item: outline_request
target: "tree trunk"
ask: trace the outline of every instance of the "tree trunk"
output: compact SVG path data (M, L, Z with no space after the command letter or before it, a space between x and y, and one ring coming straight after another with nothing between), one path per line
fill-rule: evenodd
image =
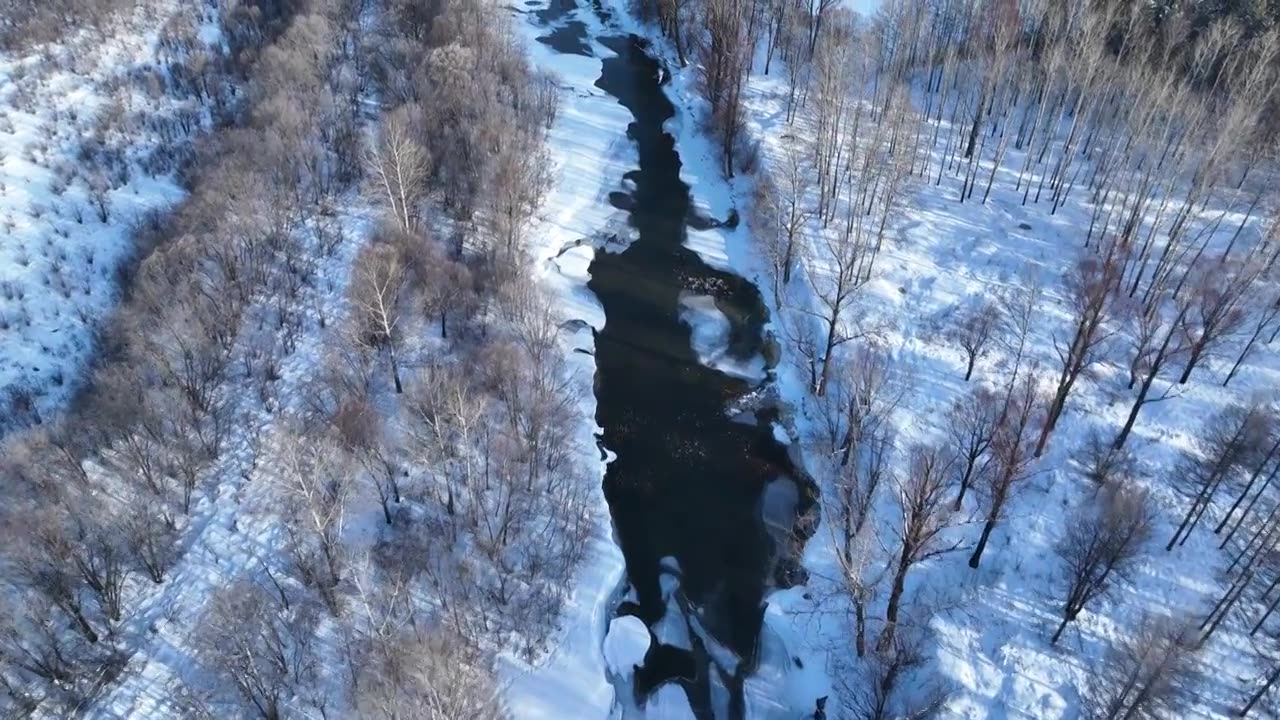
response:
M1143 381L1142 386L1124 426L1113 444L1114 449L1118 450L1122 448L1134 425L1142 407L1145 403L1148 394L1167 357L1168 350L1177 329L1188 310L1188 306L1182 309L1172 323Z
M1280 470L1280 464L1277 464L1259 490L1250 501L1234 524L1231 529L1224 537L1218 549L1223 549L1242 525L1244 521L1251 513L1255 505L1265 492Z
M1179 379L1179 384L1186 384L1192 372L1202 358L1206 343L1207 342L1203 341L1194 345L1192 351L1182 374Z
M964 473L961 479L959 492L954 505L954 510L959 511L962 507L963 500L969 488L976 458L972 458L968 462Z
M857 657L861 658L865 657L865 633L866 629L865 614L865 603L859 599L854 602L855 608L855 613L856 633L855 644Z
M1198 645L1203 645L1216 630L1222 621L1230 612L1246 588L1252 577L1252 572L1246 572L1240 579L1236 586L1229 589L1221 610L1209 625L1206 631L1198 640Z
M815 394L820 397L824 396L829 378L829 371L831 364L833 351L836 343L836 331L839 315L838 310L833 310L828 322L828 329L823 357L823 363L820 380Z
M974 112L975 116L971 126L964 156L967 160L972 157L974 153L985 100L986 96L986 89L985 83Z
M91 643L97 643L99 640L99 636L84 616L81 610L77 607L71 607L69 611L83 635Z
M1239 717L1245 717L1259 700L1267 693L1280 677L1280 664L1277 664L1268 677L1265 683L1251 696L1246 705L1242 708L1238 714Z
M978 543L968 562L969 566L974 569L979 567L980 560L989 539L990 535L996 524L995 518L989 518L985 524Z
M1219 523L1213 530L1214 535L1220 533L1230 520L1245 498L1249 493L1267 465L1280 447L1280 439L1274 444L1258 467L1251 476L1245 487Z
M1276 598L1273 600L1264 613L1251 630L1250 636L1256 634L1280 603L1280 594L1278 594Z
M1056 645L1062 634L1072 618L1065 614L1064 616L1055 632L1051 638L1051 645Z
M902 549L894 579L890 596L886 608L886 626L878 641L877 649L884 651L892 645L896 628L900 601L905 587L905 577L910 565L908 561L908 552L905 544Z

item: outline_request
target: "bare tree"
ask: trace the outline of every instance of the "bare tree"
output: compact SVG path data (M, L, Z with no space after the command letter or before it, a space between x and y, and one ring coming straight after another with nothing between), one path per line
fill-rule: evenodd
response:
M1191 293L1174 293L1170 317L1139 310L1144 320L1137 325L1140 329L1139 335L1135 336L1135 356L1131 369L1131 379L1143 378L1127 420L1112 445L1118 450L1123 447L1143 407L1150 403L1162 401L1170 397L1170 390L1156 397L1151 397L1150 392L1157 378L1169 362L1183 355L1187 349L1182 326L1193 305Z
M841 573L839 588L847 600L853 612L853 633L856 657L865 657L867 626L866 611L884 574L873 569L873 553L878 543L874 523L864 523L866 507L860 505L862 501L870 501L874 496L854 500L842 492L840 502L827 504L828 524L840 549L837 556ZM878 477L874 483L865 483L873 489L879 485Z
M1239 371L1255 349L1259 340L1265 335L1270 334L1269 342L1274 339L1276 330L1280 321L1280 295L1269 302L1261 303L1254 307L1246 307L1251 322L1247 323L1247 330L1249 336L1232 367L1222 382L1225 388Z
M954 549L956 544L945 545L943 535L951 523L951 510L946 500L953 457L936 447L916 446L911 450L907 477L896 479L895 498L901 517L899 532L899 549L894 571L891 590L886 609L886 626L878 641L878 649L885 650L893 647L895 630L899 616L899 609L907 574L913 566Z
M70 541L70 558L74 567L105 617L112 624L120 622L123 616L125 587L135 569L130 562L124 539L114 516L120 510L111 503L90 503L82 500L67 510L66 521L69 525L66 532Z
M339 407L332 421L344 451L351 454L364 469L377 494L386 525L392 525L391 503L400 504L402 500L400 478L402 471L395 446L390 437L384 418L366 397L350 396Z
M818 300L818 310L801 309L822 324L823 336L817 352L822 365L815 393L820 396L826 392L837 349L846 343L864 336L867 332L847 316L863 283L869 278L863 276L866 249L849 237L824 233L827 254L820 259L815 252L809 255L810 264L806 271Z
M1262 698L1266 696L1267 694L1280 678L1280 663L1276 663L1263 679L1263 682L1259 684L1256 690L1251 694L1246 703L1237 714L1240 717L1246 717Z
M1129 720L1137 718L1159 718L1177 714L1179 694L1186 691L1195 673L1194 663L1195 651L1194 633L1188 623L1164 617L1147 617L1133 633L1127 635L1111 647L1104 661L1092 675L1086 697L1086 715L1093 720Z
M21 444L15 451L31 468L36 468L54 484L71 487L76 484L89 485L89 477L83 463L90 452L91 448L84 433L79 432L70 419L63 419L37 428L25 435Z
M803 257L806 227L815 214L808 197L812 187L812 170L805 154L793 136L784 136L783 141L783 153L780 168L772 173L762 171L758 174L752 211L757 235L764 237L774 268L774 288L775 304L781 305L781 288L789 284L797 260Z
M127 502L127 515L124 526L125 543L136 561L144 570L153 583L159 584L164 582L167 573L179 557L179 533L175 518L161 501L139 493Z
M359 666L355 706L361 716L389 720L503 720L508 717L495 679L481 656L444 628L419 628L405 627L373 649Z
M1246 305L1251 289L1266 267L1258 261L1246 261L1242 263L1229 263L1197 273L1188 291L1191 296L1191 308L1183 317L1181 328L1186 337L1187 359L1178 384L1185 384L1196 366L1226 339L1236 333L1247 319Z
M713 132L720 144L722 167L726 177L734 177L735 158L745 121L743 102L743 89L754 51L754 39L747 36L747 9L745 0L708 0L705 4L705 40L700 46L700 90L710 106L709 121Z
M365 154L365 163L378 197L395 220L401 232L410 233L418 228L419 210L427 189L427 182L431 169L430 157L427 151L417 140L410 119L419 113L412 107L400 107L389 114L382 122L377 137L368 147Z
M400 375L399 358L410 314L406 312L410 291L410 278L401 248L396 243L375 241L366 247L357 258L350 296L353 312L353 324L350 337L356 345L387 355L396 392L404 392Z
M66 625L58 610L36 595L21 589L8 588L0 602L0 680L0 709L15 718L28 717L38 709L56 713L74 713L76 705L92 695L94 684L100 685L100 678L95 676L95 664L101 656L97 648Z
M423 467L429 468L435 482L431 485L433 493L439 492L437 485L442 484L443 496L437 498L446 515L454 519L459 502L464 503L464 515L471 516L481 510L475 501L473 478L477 470L472 452L479 440L486 403L476 394L462 369L452 365L429 365L423 369L404 407L414 455ZM456 519L450 527L456 533Z
M963 349L967 362L964 379L967 383L971 378L977 361L987 353L998 326L999 309L992 301L975 298L965 304L963 308L955 312L956 319L948 328L946 333L949 340Z
M315 587L335 615L339 612L336 590L344 577L349 560L342 538L352 486L350 458L333 438L311 433L305 436L296 430L286 428L279 435L279 464L277 487L291 540L290 546L296 569L304 583Z
M851 556L857 537L871 517L874 503L884 484L891 476L890 466L895 440L894 426L883 422L860 436L858 450L851 462L842 465L835 462L830 463L834 477L835 496L832 500L830 510L836 515L831 527L839 532L839 546L843 555Z
M1008 501L1018 492L1029 477L1034 455L1031 449L1031 438L1034 433L1036 416L1035 408L1038 403L1037 378L1034 372L1027 372L1008 393L1003 411L991 443L990 467L982 476L981 490L986 502L986 517L979 540L969 560L969 567L977 568L993 529L1004 518Z
M413 274L420 279L418 291L420 295L422 313L426 318L437 318L440 339L449 339L450 315L457 321L466 319L476 309L475 285L476 281L468 267L462 262L448 255L440 244L424 238L422 241L411 245L408 254Z
M1066 582L1061 621L1051 639L1051 643L1056 643L1069 623L1075 620L1088 604L1107 593L1116 581L1125 579L1151 533L1151 516L1146 496L1140 491L1118 486L1104 487L1098 498L1077 508L1067 522L1065 534L1055 547L1055 553L1064 565Z
M1255 503L1267 490L1280 470L1280 463L1271 463L1280 451L1280 438L1276 436L1277 427L1273 416L1269 421L1270 427L1266 438L1257 438L1265 443L1270 441L1272 437L1276 438L1267 452L1262 454L1259 448L1255 448L1251 460L1253 468L1248 480L1215 528L1213 533L1218 534L1230 523L1236 512L1265 473L1266 476L1254 497L1244 509L1236 523L1223 539L1223 548L1252 510ZM1271 472L1267 473L1267 467L1271 465ZM1257 455L1263 455L1258 459Z
M1064 409L1066 401L1078 378L1102 358L1104 345L1111 335L1104 327L1112 316L1121 269L1112 248L1105 257L1087 256L1077 263L1067 278L1066 283L1070 315L1074 320L1071 341L1063 342L1054 334L1054 348L1062 366L1034 454L1037 458L1042 454L1048 439Z
M890 644L876 649L866 666L869 674L847 673L842 675L856 677L856 681L841 679L842 690L848 698L856 717L862 720L887 720L891 718L920 718L929 717L943 707L950 693L945 683L934 678L921 679L913 675L928 664L927 644L929 640L928 628L912 626L895 635Z
M1100 487L1115 483L1122 484L1140 475L1140 465L1138 459L1132 451L1126 448L1116 449L1110 440L1096 429L1089 434L1084 446L1081 464L1082 474L1096 486Z
M212 692L236 700L246 714L266 720L282 720L304 686L314 681L317 670L313 637L318 619L311 605L297 603L290 611L283 610L276 602L275 595L249 580L241 580L217 591L210 600L194 639L197 659L221 682Z
M550 162L543 147L542 136L512 129L507 131L499 145L486 195L488 206L487 218L494 242L490 249L491 259L499 261L499 268L508 274L517 272L524 252L525 232L534 213L542 202L551 183Z
M851 353L833 359L832 388L819 399L828 454L843 467L860 458L861 445L864 439L873 436L884 426L889 424L906 391L905 383L895 368L891 356L872 342L857 346Z
M90 590L77 566L78 552L74 536L62 509L55 506L22 518L26 525L17 524L14 540L7 549L12 554L9 558L17 586L29 588L49 606L56 608L62 613L67 623L89 643L99 643L100 632L91 619L100 622L89 594Z
M781 13L779 15L779 42L784 51L786 63L787 101L785 119L788 124L792 124L797 115L801 95L811 76L811 55L804 46L806 31L799 12ZM778 4L783 5L789 4L784 0Z
M223 424L225 405L219 401L215 412L206 416L175 397L171 390L163 393L157 401L157 409L163 413L164 443L168 453L166 466L174 475L181 493L180 506L183 514L190 514L196 495L207 475L206 471L216 456L209 446L219 444L225 431Z
M1183 544L1211 505L1219 489L1269 436L1272 428L1272 418L1267 407L1263 405L1229 407L1210 421L1204 434L1197 442L1201 449L1201 457L1186 459L1179 468L1179 474L1184 483L1194 489L1192 504L1166 546L1166 550L1171 550L1175 544Z
M957 511L961 509L966 494L972 483L980 478L988 463L993 442L1000 424L1002 405L996 394L985 388L979 387L956 400L948 413L946 425L960 468L959 488L953 509Z
M996 339L1004 354L1004 368L1008 374L1007 387L1013 387L1019 378L1027 358L1031 336L1039 316L1038 305L1041 292L1040 286L1034 283L1030 285L1006 288L997 294L996 301L1000 310L999 323Z

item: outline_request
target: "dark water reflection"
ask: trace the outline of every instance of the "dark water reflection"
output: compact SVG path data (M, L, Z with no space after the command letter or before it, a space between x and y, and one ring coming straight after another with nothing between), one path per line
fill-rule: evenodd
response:
M667 611L659 587L659 561L668 555L677 559L683 571L682 590L711 636L743 659L742 671L752 668L761 622L764 592L770 586L776 546L762 522L761 497L766 483L794 473L785 448L774 439L768 413L759 413L755 423L734 422L725 408L755 389L751 384L700 364L691 344L690 328L680 321L680 293L690 291L712 296L730 322L728 355L744 360L764 351L763 326L768 317L758 289L741 277L711 268L683 244L692 214L689 188L679 178L681 164L673 138L662 127L675 111L659 84L659 66L636 36L599 38L618 56L606 59L598 86L618 99L635 117L627 132L639 149L639 168L627 174L634 188L627 202L611 197L613 205L627 209L638 237L623 253L599 253L591 266L590 287L605 308L606 324L596 337L597 421L604 430L603 444L618 455L608 468L604 487L637 599L634 613L653 624ZM641 686L688 675L690 658L699 673L685 685L700 716L709 714L708 658L696 636L692 653L656 645L637 679ZM740 688L742 673L728 667L727 686ZM740 710L740 697L729 708Z

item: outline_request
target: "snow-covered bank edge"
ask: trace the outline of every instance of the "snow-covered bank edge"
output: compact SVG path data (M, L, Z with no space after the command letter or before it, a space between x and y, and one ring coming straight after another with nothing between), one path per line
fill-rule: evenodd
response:
M635 165L635 152L625 134L631 114L594 85L602 70L600 58L560 54L535 39L549 31L528 11L515 18L533 65L556 74L562 91L558 115L549 135L549 152L553 160L555 180L533 230L535 275L557 298L564 317L563 334L565 352L580 387L583 422L573 439L585 467L592 468L592 534L585 557L561 613L559 635L550 641L550 653L530 664L510 654L501 658L499 670L504 681L509 710L519 720L601 719L616 716L615 692L609 678L602 646L616 596L625 580L625 565L621 551L614 539L612 520L602 486L607 462L596 447L594 332L605 325L603 309L587 287L595 240L619 224L620 212L608 205L607 192L621 188L623 173ZM601 27L588 12L581 13L592 38ZM592 41L592 52L605 57L611 52Z

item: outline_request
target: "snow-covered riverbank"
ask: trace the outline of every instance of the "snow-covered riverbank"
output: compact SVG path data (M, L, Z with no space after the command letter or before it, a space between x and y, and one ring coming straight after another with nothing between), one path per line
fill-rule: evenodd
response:
M554 185L531 233L538 277L556 295L565 323L563 333L565 351L580 384L583 405L581 417L595 418L595 399L591 389L595 372L593 330L604 326L604 311L586 285L596 243L612 231L625 232L625 216L608 203L608 192L621 189L622 175L635 164L635 151L625 136L630 113L593 85L602 72L599 56L612 52L593 42L590 49L597 57L560 53L538 40L552 30L534 15L535 7L515 20L536 68L556 74L561 90L559 112L549 137L549 151L554 163ZM597 449L594 422L585 423L574 436L574 446L596 470L592 504L594 527L585 562L575 577L575 584L563 610L558 638L553 639L550 653L532 665L512 656L503 657L501 669L511 713L520 720L596 719L610 717L614 710L614 689L608 678L602 646L612 606L612 599L624 577L624 559L613 538L612 522L602 488L605 465ZM584 11L582 20L595 21Z

